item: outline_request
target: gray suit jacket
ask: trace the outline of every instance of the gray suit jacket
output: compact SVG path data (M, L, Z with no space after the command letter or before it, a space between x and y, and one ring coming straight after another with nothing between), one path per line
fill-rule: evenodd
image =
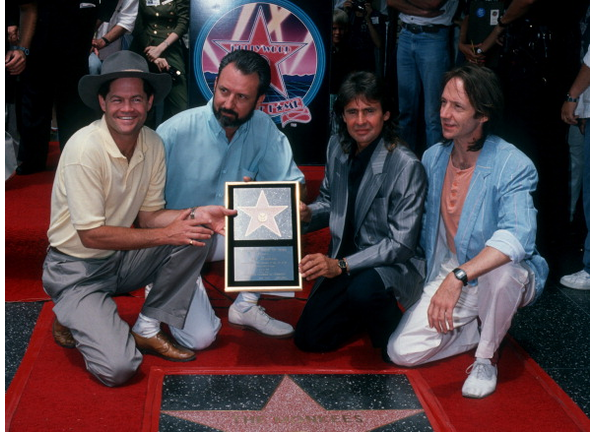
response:
M426 190L426 177L424 169L417 157L407 147L399 145L392 151L387 150L382 139L373 153L365 172L356 198L355 215L355 232L354 236L357 252L347 257L337 257L344 230L348 196L349 156L343 152L337 137L332 136L328 146L325 176L320 188L320 195L310 206L312 213L312 221L303 227L309 232L330 226L331 240L329 255L333 258L346 258L351 273L372 267L376 269L387 288L392 290L404 309L409 307L420 297L425 273L425 261L414 257L417 250ZM313 287L312 294L323 281L321 277Z

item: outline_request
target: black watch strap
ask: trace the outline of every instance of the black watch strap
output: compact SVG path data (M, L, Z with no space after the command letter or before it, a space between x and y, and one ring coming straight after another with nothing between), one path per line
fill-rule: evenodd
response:
M466 273L463 269L459 268L456 268L452 271L454 275L458 280L462 281L462 282L465 287L468 283L468 278Z

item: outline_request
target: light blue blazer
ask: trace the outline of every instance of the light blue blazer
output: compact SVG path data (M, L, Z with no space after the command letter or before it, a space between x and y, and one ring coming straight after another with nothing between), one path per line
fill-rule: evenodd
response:
M531 160L513 145L496 136L492 135L487 138L479 156L463 208L455 241L458 262L462 264L474 257L486 246L491 246L509 256L512 261L517 263L523 261L532 269L536 278L536 292L535 299L542 293L548 274L548 266L543 257L538 254L535 247L536 229L536 210L533 203L532 194L536 189L538 178L537 172ZM427 273L426 282L433 280L437 275L441 264L447 251L447 244L443 241L437 242L441 221L440 210L441 195L446 170L453 145L445 146L439 143L428 149L423 155L422 162L429 177L429 183L421 236L421 245L424 250L427 261Z
M425 261L413 256L417 253L423 206L426 190L426 175L418 158L406 147L400 145L388 152L382 139L374 151L362 179L356 198L354 240L358 252L346 257L337 257L344 230L348 199L349 155L344 153L336 136L332 136L328 145L326 170L318 198L310 206L313 220L303 228L307 231L313 231L330 226L331 240L329 255L333 258L346 258L351 272L371 268L375 268L387 288L392 290L403 307L408 308L420 297L425 273ZM321 277L312 288L312 295L322 282Z

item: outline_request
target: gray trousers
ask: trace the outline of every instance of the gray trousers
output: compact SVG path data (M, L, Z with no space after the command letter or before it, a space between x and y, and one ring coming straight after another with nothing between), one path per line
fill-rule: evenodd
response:
M127 293L153 282L153 287L142 308L141 314L179 328L183 328L194 291L196 281L204 263L209 247L177 246L162 246L148 249L117 252L105 259L81 259L64 254L53 248L49 249L43 265L43 287L55 304L53 309L60 323L71 329L78 349L82 353L88 371L107 386L116 386L124 383L135 373L141 362L142 356L136 347L128 325L119 316L112 296Z

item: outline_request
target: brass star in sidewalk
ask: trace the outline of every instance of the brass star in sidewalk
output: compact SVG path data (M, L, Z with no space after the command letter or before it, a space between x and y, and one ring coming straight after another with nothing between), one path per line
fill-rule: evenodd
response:
M250 221L245 234L246 238L260 227L263 226L281 238L281 233L274 217L284 211L289 206L270 206L263 190L260 193L257 203L255 207L236 207L240 210L250 216Z
M165 411L161 413L227 432L263 431L272 432L316 431L333 432L359 432L370 431L382 426L387 425L424 411L422 409L382 410L327 410L313 399L289 377L285 376L266 405L262 410L218 410Z

